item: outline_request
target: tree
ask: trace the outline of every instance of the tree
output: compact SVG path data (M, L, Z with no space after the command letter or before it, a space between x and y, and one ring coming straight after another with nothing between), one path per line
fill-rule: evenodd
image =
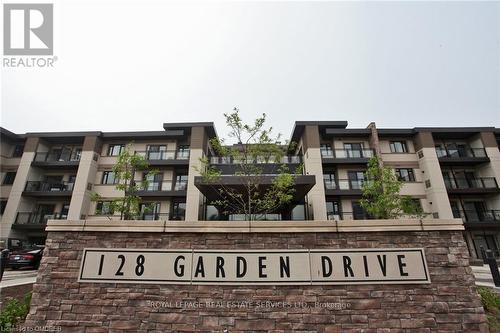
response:
M376 218L381 219L395 219L404 216L413 216L421 218L425 215L422 210L421 206L409 196L403 196L399 194L402 187L402 183L390 168L382 166L377 156L373 156L368 163L368 168L366 172L366 180L363 184L363 197L360 203L367 213Z
M228 186L224 181L221 171L216 167L210 164L208 158L200 159L202 167L197 169L202 177L202 183L211 186L218 198L209 203L216 206L222 214L244 214L246 220L260 219L266 214L275 212L293 200L295 178L297 174L301 173L301 166L291 171L289 166L281 162L288 148L286 144L282 145L280 141L280 134L273 136L271 127L265 128L266 114L256 119L253 124L245 124L241 118L238 109L234 108L232 113L223 113L229 130L228 136L238 141L236 145L230 146L225 145L223 140L216 138L210 139L210 145L218 157L232 163L235 167L235 173L230 177L236 177L239 186ZM264 178L269 179L269 166L273 167L271 184L264 185Z
M155 170L149 170L149 164L145 157L137 154L132 150L133 144L129 143L121 152L118 156L117 162L112 168L116 185L116 189L124 192L124 196L120 198L116 198L111 201L109 209L112 213L116 211L120 212L120 220L127 220L139 218L140 213L139 206L142 198L138 195L138 191L148 187L149 182L148 177L144 177L144 180L138 184L135 182L134 177L136 171L147 171L147 176L153 176L158 172ZM102 201L102 197L95 192L92 196L92 201ZM146 210L151 209L151 207L146 207Z

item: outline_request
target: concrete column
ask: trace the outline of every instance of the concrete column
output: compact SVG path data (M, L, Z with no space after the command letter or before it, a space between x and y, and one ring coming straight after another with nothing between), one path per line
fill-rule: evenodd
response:
M431 213L438 213L440 219L444 219L453 218L453 215L450 204L446 187L443 178L438 158L435 149L433 137L431 132L419 132L415 139L415 146L418 158L419 167L421 171L423 171L422 177L424 182L429 181L430 183L430 187L425 185L426 196L431 208Z
M204 127L193 127L191 130L190 155L189 162L188 179L186 201L186 212L185 221L199 221L199 213L201 198L201 194L194 184L194 180L195 176L199 176L201 174L194 168L201 167L201 163L199 159L203 157L203 153L205 138L205 132Z
M90 207L92 188L87 187L89 183L93 185L96 175L98 164L97 159L94 159L94 155L99 156L102 144L98 136L88 136L85 137L77 174L72 194L68 215L68 220L78 220L88 214Z
M24 152L21 158L14 182L11 189L6 207L0 223L0 239L4 240L10 236L11 232L11 226L15 221L23 200L22 195L27 181L32 170L31 163L34 159L35 153L39 143L39 138L34 137L30 137L26 140Z
M304 168L306 174L315 176L316 183L307 195L309 205L312 207L312 211L314 216L314 220L327 220L326 201L323 178L322 160L320 150L320 139L318 126L305 126L303 141L304 143Z

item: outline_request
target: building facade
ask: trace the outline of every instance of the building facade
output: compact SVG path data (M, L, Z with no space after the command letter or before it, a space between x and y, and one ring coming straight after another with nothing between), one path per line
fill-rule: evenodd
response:
M121 151L130 143L136 153L144 156L158 173L150 177L142 172L135 172L135 182L148 181L148 185L139 193L142 199L140 219L165 221L236 220L243 219L237 214L222 214L213 203L212 190L204 185L197 170L200 165L200 158L206 157L211 165L219 169L230 187L239 185L230 179L235 171L235 161L215 155L209 140L217 136L213 123L165 123L162 131L134 132L76 132L16 134L1 128L1 179L0 196L1 210L0 237L9 247L23 242L43 243L45 238L45 226L48 219L87 220L94 219L109 220L120 219L119 215L109 210L109 201L124 194L115 187L116 182L112 169ZM262 218L270 220L358 220L362 223L370 217L359 204L368 160L376 154L385 166L391 167L404 184L400 194L409 195L419 202L429 218L461 218L466 229L465 236L471 258L482 258L482 250L490 249L499 257L500 239L500 155L499 149L500 130L494 127L378 129L373 122L366 128L348 128L345 121L297 121L290 139L296 143L282 161L254 161L266 164L266 175L271 179L276 165L283 163L292 169L302 164L304 173L296 178L294 199L291 204ZM98 193L102 199L96 202L91 200L92 193Z

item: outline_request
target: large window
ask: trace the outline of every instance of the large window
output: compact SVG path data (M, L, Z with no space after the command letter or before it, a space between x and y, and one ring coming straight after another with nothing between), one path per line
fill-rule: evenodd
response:
M96 207L96 215L113 215L114 212L112 206L112 202L110 201L98 201Z
M398 180L405 182L413 182L415 181L415 177L413 169L405 168L397 168L395 170Z
M102 180L101 184L115 184L119 181L118 180L116 177L114 172L112 171L104 171L103 173Z
M344 150L346 151L347 157L352 158L358 158L362 157L363 145L362 143L344 143Z
M151 191L161 191L162 189L163 174L162 173L152 174L145 173L142 179L148 182L147 187L144 187L144 190ZM171 190L169 189L163 189L166 190Z
M393 153L406 153L408 152L407 145L405 141L391 141L390 144L390 151Z
M111 144L113 145L109 145L107 155L110 156L117 156L125 149L125 145L123 144Z
M4 177L3 181L3 185L12 185L14 181L16 176L16 172L7 172Z

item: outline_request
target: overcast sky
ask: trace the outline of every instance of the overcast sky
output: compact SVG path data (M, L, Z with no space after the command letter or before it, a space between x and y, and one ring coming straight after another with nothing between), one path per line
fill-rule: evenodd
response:
M347 120L350 127L365 127L373 120L380 127L451 126L500 126L500 2L460 2L456 3L422 2L347 3L333 2L285 2L159 3L139 1L132 2L90 2L54 1L55 31L54 53L59 58L53 69L2 69L2 95L1 126L18 133L30 131L133 130L162 130L162 122L215 121L219 134L225 133L222 114L237 106L248 121L263 112L268 115L269 123L288 138L295 120Z

